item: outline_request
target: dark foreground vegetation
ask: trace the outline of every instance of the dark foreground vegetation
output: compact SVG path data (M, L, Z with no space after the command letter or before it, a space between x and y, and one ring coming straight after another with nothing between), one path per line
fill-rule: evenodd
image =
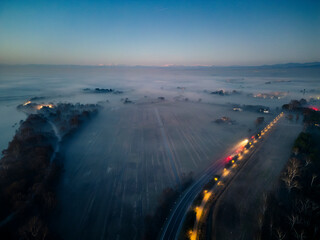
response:
M264 197L258 218L258 224L260 229L257 235L257 239L300 240L312 239L316 240L320 239L320 131L317 126L320 122L320 112L304 107L305 101L292 101L283 108L292 111L297 111L304 114L305 131L299 135L294 144L292 151L292 155L284 169L275 189Z
M184 176L183 175L182 184L180 187L172 188L168 188L164 189L159 199L159 203L153 215L147 215L145 218L145 231L143 239L150 240L157 239L161 233L161 229L163 226L167 217L168 217L171 209L174 205L174 203L179 197L181 193L191 185L193 181L192 173L191 171L188 175Z
M58 181L62 166L61 158L58 152L60 141L62 137L67 135L79 127L81 123L97 112L97 106L93 105L86 105L58 104L57 106L43 107L34 114L29 114L26 120L22 122L13 139L9 144L7 149L3 151L3 156L0 162L0 239L60 239L50 229L47 223L51 212L53 211L57 203L55 192L55 187ZM27 110L31 106L26 106Z

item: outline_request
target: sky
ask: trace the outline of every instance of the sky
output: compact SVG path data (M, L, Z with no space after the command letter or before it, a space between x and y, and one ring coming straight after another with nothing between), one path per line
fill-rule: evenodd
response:
M216 65L220 66L235 65L257 65L293 62L309 62L320 61L320 0L248 0L174 1L148 1L120 0L113 1L65 0L58 1L52 0L0 0L0 64L64 64L87 65L155 65L159 66L174 65Z

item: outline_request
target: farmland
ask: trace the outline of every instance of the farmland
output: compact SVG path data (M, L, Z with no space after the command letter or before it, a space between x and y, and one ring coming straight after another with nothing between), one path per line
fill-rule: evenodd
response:
M251 112L234 112L229 106L216 104L185 102L173 102L168 101L157 103L141 103L111 107L106 105L99 115L71 141L65 145L65 170L64 177L59 188L59 195L61 199L61 208L57 217L59 221L57 227L61 235L71 238L106 237L124 239L130 235L139 240L144 225L143 218L148 214L152 213L157 204L158 197L165 188L178 186L187 174L192 173L194 177L225 153L240 139L248 135L248 129L255 129L255 120L259 113ZM225 115L237 120L237 124L217 124L212 121ZM76 226L79 231L72 231Z

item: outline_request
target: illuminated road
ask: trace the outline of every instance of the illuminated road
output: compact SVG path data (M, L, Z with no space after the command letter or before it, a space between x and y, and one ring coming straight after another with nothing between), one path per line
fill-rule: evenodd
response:
M192 184L182 195L177 201L168 218L162 230L162 233L160 239L165 240L170 239L177 239L179 235L181 229L183 225L184 220L189 208L192 204L194 200L197 196L202 190L204 185L209 182L210 179L216 174L222 172L225 166L225 157L217 161L213 164L203 173L201 177ZM259 135L258 139L252 142L253 144L261 139L272 127L280 117L277 117L262 130ZM248 158L256 151L256 148L250 146Z
M236 175L225 189L223 193L219 198L212 206L211 214L207 219L213 222L207 225L207 235L212 239L223 239L227 240L240 239L253 239L254 234L259 230L258 217L261 212L264 197L265 193L270 191L278 180L282 170L290 156L293 143L296 138L303 128L301 122L290 121L283 118L277 126L263 142L263 144L259 144L254 152L246 162L246 166L239 170Z
M162 231L161 239L176 239L181 228L186 214L189 208L196 197L201 191L204 185L211 179L213 175L224 167L224 159L221 159L210 166L204 174L197 181L192 184L192 186L187 189L178 200L178 201L171 213L171 214Z

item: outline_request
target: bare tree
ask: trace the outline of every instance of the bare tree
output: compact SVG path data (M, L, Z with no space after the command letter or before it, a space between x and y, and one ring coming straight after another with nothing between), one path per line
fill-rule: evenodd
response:
M284 181L289 192L292 192L290 191L294 188L301 188L300 183L299 185L298 181L294 180L288 176L286 175L282 177L283 182Z
M312 162L310 157L306 157L305 164L305 166L307 166L311 164Z
M299 201L301 208L300 207L301 212L305 213L309 211L308 210L312 205L311 201L308 199L304 200L299 200Z
M37 237L42 226L42 222L41 221L38 217L35 216L33 217L29 220L28 227L28 229L32 236L35 238Z
M262 199L262 203L261 210L263 215L264 215L267 209L267 203L268 195L265 193L263 193Z
M28 221L26 225L23 226L19 231L21 235L21 239L35 240L42 239L42 240L46 239L48 231L48 229L46 226L44 227L42 222L39 217L35 216Z
M311 200L307 199L303 199L299 200L295 200L295 204L294 202L295 208L299 214L298 214L298 218L296 219L296 223L298 224L309 225L309 220L305 218L300 218L299 216L303 216L305 214L312 213L311 211L313 208L313 202Z
M296 158L292 158L289 162L286 170L282 178L282 179L285 183L287 187L289 192L290 192L292 188L300 188L299 183L294 179L299 176L300 172L300 166L299 162Z
M295 177L299 176L299 170L300 164L298 159L294 158L293 158L291 159L290 159L287 170L288 170L288 173L291 178L295 178Z
M291 227L291 230L297 222L298 218L298 216L294 214L290 214L292 215L288 216L288 219L290 223Z
M258 226L260 230L262 229L264 218L264 216L261 212L258 217Z
M273 230L273 221L272 218L269 224L270 231L272 234Z
M317 175L315 174L312 175L311 184L311 188L313 184L315 179L317 178Z
M295 238L298 240L304 240L306 237L303 229L301 232L298 233L294 228L295 236Z
M279 240L283 240L285 238L286 234L279 228L276 230L277 238Z

